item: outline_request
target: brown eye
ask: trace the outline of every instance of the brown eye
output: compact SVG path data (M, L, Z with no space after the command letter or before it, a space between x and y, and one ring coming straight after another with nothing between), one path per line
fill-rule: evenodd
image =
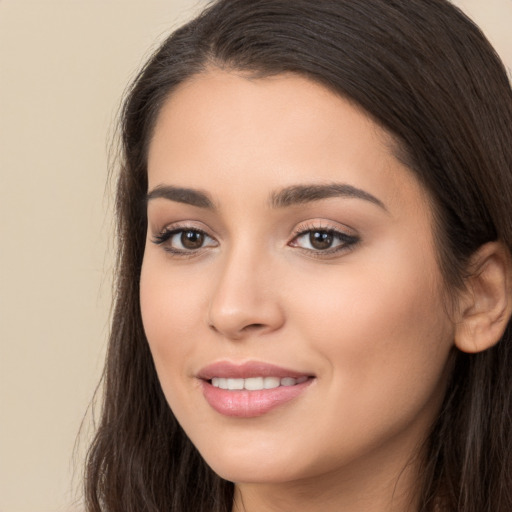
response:
M333 245L334 237L332 233L324 231L311 231L309 235L309 239L311 247L317 250L324 250L328 249Z
M194 254L202 249L217 247L218 245L217 241L199 229L165 229L163 232L153 238L153 243L163 246L164 250L170 253L177 255Z
M356 236L350 235L334 229L308 229L303 231L290 242L291 247L297 247L308 251L314 253L327 255L343 251L356 244L360 239Z
M203 233L196 231L188 230L190 231L183 231L180 238L181 243L184 248L190 250L195 250L200 248L204 245L205 236Z

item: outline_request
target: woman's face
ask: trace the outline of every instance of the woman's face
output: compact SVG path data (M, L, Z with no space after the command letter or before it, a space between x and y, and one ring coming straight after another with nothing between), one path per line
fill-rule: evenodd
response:
M443 289L433 241L431 212L426 195L410 171L394 157L391 138L358 108L319 85L293 74L253 80L238 74L211 70L180 86L162 108L149 149L148 231L141 278L141 305L144 326L163 391L177 419L211 467L223 477L236 482L283 482L381 472L388 475L400 472L428 432L442 401L454 329L443 302Z

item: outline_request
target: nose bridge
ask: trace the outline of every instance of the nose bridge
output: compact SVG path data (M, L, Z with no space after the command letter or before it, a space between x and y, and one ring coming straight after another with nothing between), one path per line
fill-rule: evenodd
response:
M270 256L267 251L255 246L255 241L246 239L237 241L223 256L219 271L219 276L210 301L209 316L208 321L211 328L218 333L232 339L239 339L256 332L262 333L272 331L280 327L283 321L283 317L277 291L274 287L271 272Z

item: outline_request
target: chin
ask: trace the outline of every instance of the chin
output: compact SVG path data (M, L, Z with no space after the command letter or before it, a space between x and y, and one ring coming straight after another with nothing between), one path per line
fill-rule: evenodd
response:
M249 461L217 461L213 464L209 464L213 471L222 478L228 481L237 483L268 484L278 484L300 479L300 475L291 472L289 467L285 468L275 465L270 456L264 465L260 463L256 464Z
M237 450L219 445L214 453L210 450L206 453L201 454L211 469L223 479L234 482L247 483L281 483L291 481L303 477L302 473L304 469L298 463L297 450L293 450L292 454L281 446L263 448L252 445L249 441L243 450Z

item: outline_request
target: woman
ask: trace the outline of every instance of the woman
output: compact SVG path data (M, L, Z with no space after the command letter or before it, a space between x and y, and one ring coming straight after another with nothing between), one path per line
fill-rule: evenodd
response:
M512 250L512 94L505 70L481 32L445 0L252 0L220 0L165 41L136 79L126 101L122 121L123 157L117 196L119 240L118 287L106 372L103 416L87 462L87 498L89 511L425 511L503 512L512 510L511 372Z

